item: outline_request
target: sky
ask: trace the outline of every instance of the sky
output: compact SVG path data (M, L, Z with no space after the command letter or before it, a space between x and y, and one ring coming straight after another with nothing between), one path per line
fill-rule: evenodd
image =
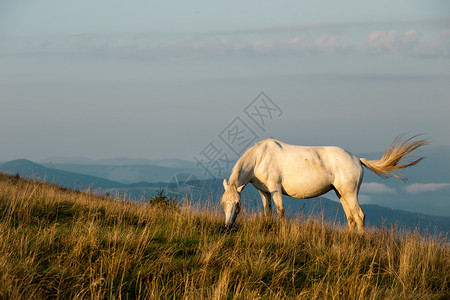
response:
M148 158L152 159L175 158L194 160L211 142L222 143L221 134L232 126L237 118L260 139L271 136L291 144L312 145L337 145L354 153L383 152L397 135L423 133L435 146L450 145L450 17L450 1L198 1L123 1L1 0L0 5L0 161L25 158L37 161L56 156L81 156L95 159L117 157ZM262 127L247 113L259 103L262 91L278 108Z

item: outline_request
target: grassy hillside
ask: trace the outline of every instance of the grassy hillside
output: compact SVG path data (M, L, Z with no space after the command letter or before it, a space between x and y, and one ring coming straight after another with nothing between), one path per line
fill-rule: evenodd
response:
M286 222L278 222L257 216L240 216L234 229L229 232L223 230L221 213L212 209L198 209L191 207L147 206L113 200L5 175L0 176L0 298L24 299L65 298L216 299L256 299L279 298L314 299L448 299L450 295L450 248L445 238L440 240L402 232L369 230L361 235L311 219L297 219Z

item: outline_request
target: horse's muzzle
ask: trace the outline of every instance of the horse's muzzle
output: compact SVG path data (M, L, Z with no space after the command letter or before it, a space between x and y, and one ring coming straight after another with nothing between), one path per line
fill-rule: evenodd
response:
M232 218L232 219L225 222L224 227L227 229L231 229L234 225L235 218Z

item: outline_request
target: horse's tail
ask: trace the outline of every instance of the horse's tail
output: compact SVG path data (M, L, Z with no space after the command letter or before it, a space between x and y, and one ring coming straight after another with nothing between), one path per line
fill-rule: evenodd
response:
M429 140L413 140L419 135L416 135L400 143L401 136L396 138L385 152L380 160L368 160L364 158L360 158L361 163L378 175L385 178L392 176L404 181L408 179L398 170L415 165L421 161L424 157L419 157L414 160L407 160L412 156L406 156L413 151L421 147L429 144Z

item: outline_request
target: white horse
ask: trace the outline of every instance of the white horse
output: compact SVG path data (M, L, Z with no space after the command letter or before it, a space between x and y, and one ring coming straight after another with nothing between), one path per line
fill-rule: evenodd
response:
M422 158L410 161L405 164L399 164L411 152L418 148L428 144L427 140L414 141L415 136L403 142L396 138L380 160L369 160L357 157L338 147L311 147L290 145L271 138L260 141L246 151L233 168L229 180L224 179L223 183L225 190L221 200L225 214L225 227L232 227L240 210L241 192L248 183L253 184L259 191L262 199L265 215L269 217L272 213L271 200L272 196L279 217L284 217L282 194L297 198L312 198L334 190L339 198L347 217L349 227L353 230L356 226L363 231L365 216L358 202L358 195L364 172L363 165L382 177L393 176L402 180L407 180L399 170L417 164Z

